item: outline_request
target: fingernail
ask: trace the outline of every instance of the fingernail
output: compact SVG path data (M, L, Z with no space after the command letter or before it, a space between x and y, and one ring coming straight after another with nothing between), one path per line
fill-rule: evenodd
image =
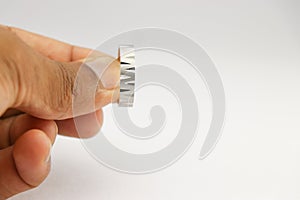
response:
M51 159L52 145L49 139L49 150L48 154L45 159L45 163L48 164L49 163Z
M47 164L50 162L51 158L51 154L49 154L46 159L45 162Z

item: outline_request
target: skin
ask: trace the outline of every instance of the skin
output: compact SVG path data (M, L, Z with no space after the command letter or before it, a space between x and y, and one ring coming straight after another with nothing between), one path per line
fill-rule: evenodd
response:
M41 184L49 173L51 163L50 153L57 134L74 137L80 136L75 127L74 117L86 124L85 129L81 130L80 137L87 138L95 135L101 127L103 121L103 117L101 108L109 103L118 99L115 91L118 91L119 65L118 61L111 57L99 52L93 53L93 57L97 60L97 66L103 71L100 82L94 95L95 99L95 111L83 105L79 105L80 109L79 116L73 116L72 107L72 100L74 88L79 94L84 88L86 80L80 80L75 89L74 83L77 73L85 58L91 53L90 49L83 48L74 46L39 35L15 28L0 25L0 117L0 200L8 198L14 195L33 188ZM83 97L82 102L86 101L88 97Z

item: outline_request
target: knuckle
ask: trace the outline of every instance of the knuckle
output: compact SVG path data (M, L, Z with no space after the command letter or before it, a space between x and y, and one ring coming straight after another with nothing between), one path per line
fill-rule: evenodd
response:
M7 92L7 94L10 94L10 101L17 101L15 102L10 102L16 105L19 100L22 93L21 88L23 84L21 82L21 77L22 79L19 63L23 58L24 56L22 55L21 48L16 37L12 34L10 34L6 32L5 33L1 32L0 35L0 45L1 49L0 66L2 72L4 72L0 74L0 80L1 88L2 90Z
M67 68L70 67L64 64L65 63L57 62L58 70L57 76L58 80L58 84L56 88L58 93L57 98L55 98L54 105L53 105L57 110L57 112L61 114L60 118L63 118L66 114L70 113L72 105L72 98L74 87L75 76L72 71Z

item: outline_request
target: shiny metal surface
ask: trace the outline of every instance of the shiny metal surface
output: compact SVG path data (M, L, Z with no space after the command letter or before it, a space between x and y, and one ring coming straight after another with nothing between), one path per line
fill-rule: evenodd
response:
M135 54L133 45L123 45L119 47L119 49L120 71L120 91L119 106L122 107L132 107L133 105L134 99L135 79Z

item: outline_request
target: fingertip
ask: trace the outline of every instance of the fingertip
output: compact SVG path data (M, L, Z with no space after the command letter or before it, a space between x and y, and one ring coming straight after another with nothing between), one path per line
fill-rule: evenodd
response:
M79 137L83 139L88 138L94 137L99 131L101 128L103 124L103 112L101 108L100 110L98 110L93 113L88 114L88 115L77 117L78 122L77 126L77 130ZM88 126L85 126L86 125Z
M88 138L94 137L99 131L101 129L103 122L103 113L102 109L100 109L92 113L82 116L77 117L75 121L76 123L76 130L78 134L79 137L83 139Z
M84 115L69 119L56 121L58 128L58 130L59 134L72 137L83 138L90 138L94 136L98 133L102 126L103 122L103 114L102 109L100 109L96 111L95 112Z
M49 172L50 168L50 164L49 160L50 156L52 143L48 136L41 130L34 129L28 131L17 140L14 146L13 151L13 157L15 161L16 168L20 176L23 180L25 182L29 185L35 187L41 184L47 176Z
M101 77L101 82L105 89L110 90L117 88L119 86L120 70L120 62L117 60L113 58L111 58L112 60L108 67L106 68Z

